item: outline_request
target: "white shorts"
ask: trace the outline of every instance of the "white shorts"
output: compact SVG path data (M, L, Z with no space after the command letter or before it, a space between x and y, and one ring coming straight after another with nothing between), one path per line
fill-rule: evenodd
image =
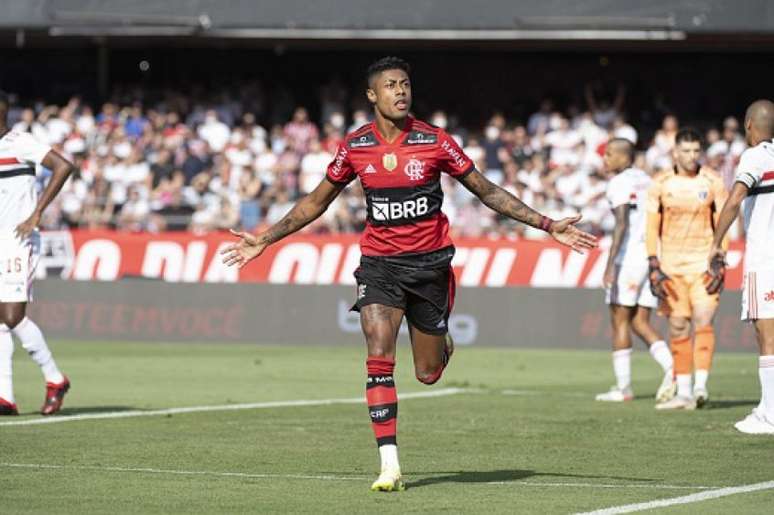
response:
M774 270L764 270L766 271L745 272L743 278L742 305L741 320L746 321L750 321L760 319L770 319L774 318Z
M21 241L12 234L4 233L0 234L0 302L10 303L15 302L32 302L32 288L34 273L40 258L40 235L36 230L27 238Z
M654 309L658 306L658 299L651 293L648 275L648 263L644 260L633 265L625 262L621 265L616 265L615 269L616 273L616 278L611 288L606 289L606 294L605 303L611 306L611 304L631 307L638 306Z

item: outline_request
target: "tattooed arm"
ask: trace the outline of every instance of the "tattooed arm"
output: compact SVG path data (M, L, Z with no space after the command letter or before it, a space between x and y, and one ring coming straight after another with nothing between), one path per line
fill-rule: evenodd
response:
M310 193L297 202L289 212L279 221L263 232L255 235L245 232L231 231L235 236L240 237L239 241L226 247L221 251L223 262L230 266L236 264L240 269L253 259L257 257L270 245L299 230L322 215L330 204L342 190L345 186L335 184L324 178L319 185Z
M545 220L551 221L531 208L509 192L491 182L482 174L475 170L462 178L461 182L469 191L475 195L488 207L502 215L534 227L546 230L549 228L541 226L541 223L546 224Z
M515 196L490 181L477 170L474 170L461 179L462 184L482 201L488 207L502 215L543 230L547 232L558 241L580 252L597 246L597 241L595 237L573 226L580 220L580 216L554 221L531 208Z

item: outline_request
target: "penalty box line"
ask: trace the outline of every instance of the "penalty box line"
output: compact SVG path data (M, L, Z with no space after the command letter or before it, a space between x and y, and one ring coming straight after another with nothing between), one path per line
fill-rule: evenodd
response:
M58 416L53 416L22 420L16 420L0 422L0 426L21 426L58 423L89 420L163 416L192 413L262 409L293 407L304 407L338 405L355 404L365 404L364 397L351 398L275 401L251 403L185 407L151 410L138 410ZM444 388L442 389L419 392L409 392L397 395L399 400L430 398L454 395L469 392L464 388Z
M203 476L213 477L259 479L283 479L333 481L363 481L371 478L371 476L344 476L329 474L289 474L267 473L226 472L210 471L163 469L139 467L98 466L19 463L0 462L0 467L15 469L54 470L72 470L125 473L140 473L164 475ZM718 487L659 484L620 484L556 482L508 481L481 482L480 485L499 486L513 486L559 488L589 488L620 489L639 488L673 490L688 489L692 490L713 489ZM421 473L414 476L419 479L432 477ZM411 486L410 478L407 485Z
M753 484L715 489L689 495L640 503L610 507L608 508L577 514L580 515L612 515L628 513L667 507L677 505L689 504L733 495L753 492L774 489L774 481L770 481Z

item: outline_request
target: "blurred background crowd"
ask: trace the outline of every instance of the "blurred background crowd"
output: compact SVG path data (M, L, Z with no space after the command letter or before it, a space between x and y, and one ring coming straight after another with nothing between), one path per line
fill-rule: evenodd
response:
M77 164L78 170L49 209L43 224L45 228L113 228L125 231L189 230L196 233L236 228L251 230L277 222L299 197L311 191L321 181L337 147L347 133L369 122L370 109L334 80L320 88L316 113L300 105L285 110L293 114L283 120L267 115L266 100L258 83L244 83L234 89L194 95L171 91L152 101L129 90L117 90L108 102L93 106L74 96L63 106L17 99L10 113L10 125L50 144ZM451 112L433 111L424 119L452 134L482 173L538 210L556 218L582 213L584 228L598 235L609 231L614 223L604 195L608 177L601 156L610 137L628 138L638 146L636 166L652 174L671 167L671 149L678 128L693 123L667 113L660 117L660 126L644 135L626 119L627 90L620 84L605 95L595 84L588 84L580 96L584 101L561 108L550 99L542 100L525 119L512 119L499 112L489 113L487 122L467 127ZM442 183L445 193L444 209L456 235L513 238L543 238L544 233L503 218L480 204L462 185L445 175ZM739 121L731 116L700 128L706 138L704 162L718 171L729 185L744 144ZM304 230L313 233L359 232L365 224L365 203L357 180L345 190L322 217ZM45 181L45 169L38 176Z

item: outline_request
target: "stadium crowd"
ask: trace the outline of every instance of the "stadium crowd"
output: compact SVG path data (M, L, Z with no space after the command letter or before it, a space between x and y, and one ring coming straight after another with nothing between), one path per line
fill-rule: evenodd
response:
M10 114L12 128L29 132L61 151L78 165L79 172L70 179L45 215L44 228L113 228L126 231L190 230L197 233L232 228L251 229L278 221L300 196L310 191L323 179L327 166L346 133L368 122L368 109L345 109L346 100L334 94L323 95L318 125L304 107L297 107L288 121L263 127L248 103L231 100L196 102L180 94L151 105L139 101L107 102L95 109L75 97L63 106L37 104L34 108L15 105ZM680 121L669 114L649 141L640 141L641 134L624 117L623 90L611 101L596 100L590 87L586 92L586 110L557 111L550 100L543 101L537 111L523 121L511 120L495 112L484 127L461 127L444 111L436 111L426 120L450 132L487 177L554 219L580 212L583 216L582 227L598 235L609 231L614 223L604 195L607 180L602 161L604 146L610 137L624 137L638 144L637 166L652 174L671 166L671 150ZM483 206L457 182L445 176L442 184L446 195L444 207L456 235L519 238L544 238L544 233L503 218ZM358 232L365 224L365 209L358 182L351 184L321 218L304 230L315 233ZM730 181L739 156L745 148L738 121L730 116L717 128L706 130L706 162Z

